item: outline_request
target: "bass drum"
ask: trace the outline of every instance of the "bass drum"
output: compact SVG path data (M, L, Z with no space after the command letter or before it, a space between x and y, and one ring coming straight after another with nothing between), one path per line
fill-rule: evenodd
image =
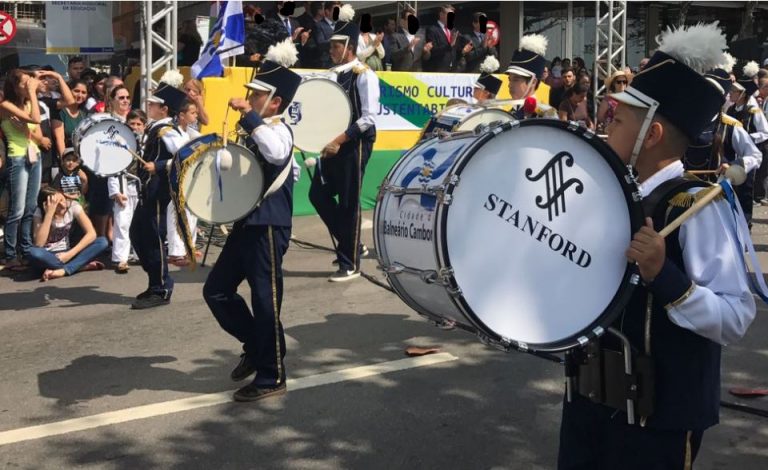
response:
M81 121L72 133L73 147L82 160L83 164L97 175L102 176L110 176L119 174L128 168L133 162L134 158L132 152L137 152L138 142L135 134L129 126L107 113L99 113L90 116Z
M299 86L292 102L286 109L284 116L285 122L292 128L294 139L294 146L302 151L312 153L320 153L326 145L348 128L352 117L352 109L349 97L344 89L336 82L324 76L306 76Z
M223 224L237 221L249 214L262 200L265 188L264 175L263 170L255 155L245 147L231 142L227 143L226 149L232 156L232 166L227 171L219 168L220 153L224 148L223 140L216 134L207 134L194 139L179 149L175 157L169 176L173 198L179 208L186 206L195 216L204 221L215 224Z
M375 209L374 236L379 262L396 294L418 313L439 322L457 325L476 332L483 339L506 348L537 351L564 351L602 333L623 309L639 279L624 255L634 232L642 225L643 215L637 191L625 166L614 152L592 133L560 121L532 120L504 124L490 132L429 139L412 148L392 169L381 187Z
M487 125L498 122L503 123L512 121L513 117L508 113L501 109L495 108L490 108L468 105L456 105L445 109L431 118L422 132L420 140L431 138L441 134L463 131L473 131L477 126L482 124Z

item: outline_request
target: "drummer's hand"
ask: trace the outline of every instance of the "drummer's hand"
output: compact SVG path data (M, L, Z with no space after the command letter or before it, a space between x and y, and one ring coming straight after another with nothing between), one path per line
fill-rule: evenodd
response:
M153 162L145 162L143 165L144 169L151 174L155 174L156 170L155 163Z
M119 193L114 196L114 199L121 207L125 207L128 200L128 198L125 194Z
M637 263L641 277L645 283L649 283L653 281L660 272L665 262L665 240L659 233L654 230L653 223L651 218L646 218L646 223L634 236L626 255L629 261Z
M730 166L730 164L726 163L722 163L717 172L717 174L725 174L728 169Z
M248 101L243 98L231 98L228 103L231 108L237 111L246 112L251 111L251 107L248 102Z
M340 145L334 142L332 142L325 146L325 147L322 152L323 156L333 156L337 154L339 150L340 146Z

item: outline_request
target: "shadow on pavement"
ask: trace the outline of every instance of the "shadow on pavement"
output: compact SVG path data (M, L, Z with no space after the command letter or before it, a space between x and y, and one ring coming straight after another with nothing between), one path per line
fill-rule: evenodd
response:
M130 469L141 467L191 469L230 468L333 468L511 468L542 469L554 466L561 397L559 366L522 354L509 355L487 348L476 348L472 355L453 362L287 393L287 397L254 404L232 404L215 407L187 422L168 416L125 424L134 431L118 433L114 427L99 432L46 441L51 455L56 455L66 467L107 460L109 468ZM324 322L299 325L285 330L289 339L286 363L290 377L296 378L350 367L404 358L405 346L450 344L450 349L472 346L477 340L467 333L441 330L406 315L378 314L329 314ZM239 345L233 340L232 354L220 353L227 361L200 359L201 367L187 374L160 366L175 360L167 356L126 358L86 356L61 369L39 375L41 394L68 403L109 395L124 395L135 389L199 391L215 390L236 360ZM143 437L142 428L158 428L149 439ZM90 384L87 390L77 390L83 380ZM177 430L165 423L184 423Z
M135 299L131 296L102 291L100 286L59 287L50 284L43 284L29 292L12 292L3 294L3 300L0 304L0 310L13 310L17 311L48 306L54 300L64 300L72 303L69 305L63 305L58 308L68 308L99 304L128 305Z

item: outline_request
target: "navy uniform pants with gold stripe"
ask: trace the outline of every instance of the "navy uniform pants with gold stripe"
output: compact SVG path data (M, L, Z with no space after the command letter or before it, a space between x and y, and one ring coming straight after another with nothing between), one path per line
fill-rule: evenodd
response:
M245 226L236 224L204 285L203 296L222 329L242 343L247 358L257 371L255 384L266 388L274 386L286 380L283 361L286 351L283 327L280 321L280 313L283 291L282 259L288 248L291 231L290 227L258 226ZM251 290L251 311L243 298L236 292L243 279L247 281Z
M358 271L360 267L360 255L359 251L361 232L361 216L360 197L365 168L370 157L374 142L370 139L365 138L345 143L337 155L322 159L321 172L316 169L310 187L309 198L321 218L337 242L337 258L341 269Z
M684 470L691 469L701 444L704 430L664 430L627 424L625 414L609 407L593 403L580 395L576 395L571 403L564 402L559 445L558 470Z
M170 298L173 290L174 283L168 272L167 258L164 247L166 210L169 200L162 198L151 198L139 204L134 214L129 231L129 238L139 258L142 267L149 277L148 288L154 293L159 294L166 298Z

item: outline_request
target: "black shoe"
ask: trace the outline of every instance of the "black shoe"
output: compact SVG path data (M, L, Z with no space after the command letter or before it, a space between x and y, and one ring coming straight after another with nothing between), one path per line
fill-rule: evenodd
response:
M236 367L232 370L230 376L233 381L237 382L241 381L245 379L256 371L255 367L253 366L245 353L240 355L240 361Z
M169 304L170 302L170 297L161 295L156 293L152 293L144 298L138 299L131 304L131 308L135 310L152 308Z
M234 400L240 402L246 402L257 401L268 397L284 395L287 391L287 387L284 381L283 383L275 387L269 388L258 387L252 383L246 386L241 388L234 393Z
M152 293L151 289L148 288L148 289L141 293L136 296L137 301L138 300L141 300L147 298L152 295Z

